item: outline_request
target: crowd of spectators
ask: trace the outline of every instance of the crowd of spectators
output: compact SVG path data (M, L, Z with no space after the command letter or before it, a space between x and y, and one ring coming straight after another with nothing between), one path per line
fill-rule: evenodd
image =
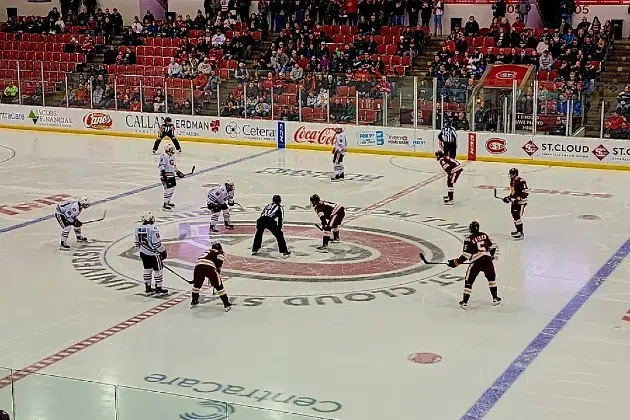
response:
M73 2L71 7L67 11L61 12L55 7L50 11L46 17L29 16L24 18L19 18L9 17L4 27L4 32L9 32L37 34L56 34L69 33L71 27L78 27L79 32L94 36L104 36L108 42L112 36L121 34L123 30L123 17L116 8L104 10L100 8L88 7L86 3L90 4L90 0L82 0L79 2Z
M605 135L608 137L618 139L630 139L630 133L628 121L630 118L630 85L627 85L617 96L617 103L614 112L605 122Z
M609 20L602 24L596 16L591 23L585 16L575 28L563 17L560 27L554 30L546 29L536 30L525 27L528 9L523 1L519 6L519 15L512 24L505 15L505 2L500 0L493 5L493 18L489 27L483 28L472 15L463 28L455 28L443 44L431 63L430 74L437 78L439 93L446 102L465 103L475 84L490 64L522 64L536 66L539 83L539 112L553 114L567 115L569 104L573 104L573 114L581 114L586 105L585 101L594 92L596 80L600 71L600 63L605 61L614 31ZM489 108L496 108L489 104L483 104L475 119L475 124L487 124ZM523 95L519 108L525 112L533 107L533 103L527 103L529 95ZM486 114L482 113L485 105Z

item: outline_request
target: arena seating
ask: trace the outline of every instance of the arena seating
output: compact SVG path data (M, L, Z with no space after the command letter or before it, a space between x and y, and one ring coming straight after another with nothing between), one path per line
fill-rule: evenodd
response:
M80 34L20 34L0 32L0 90L4 88L9 82L16 84L18 80L18 64L19 62L20 79L24 82L23 95L29 95L33 85L41 84L43 68L46 93L54 91L57 83L64 81L65 74L76 71L77 65L86 61L86 54L64 52L64 47L74 36L80 44L85 40L86 35ZM93 37L97 44L104 44L104 37ZM71 27L75 30L81 27Z

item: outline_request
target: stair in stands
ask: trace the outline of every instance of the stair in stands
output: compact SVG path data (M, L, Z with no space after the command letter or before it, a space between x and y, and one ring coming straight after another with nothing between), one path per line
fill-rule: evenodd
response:
M591 108L587 114L586 136L591 137L598 137L600 133L601 105L603 99L605 110L605 119L609 117L617 106L616 96L623 89L626 84L630 84L630 40L622 39L614 42L605 63L596 85L596 90L594 94L591 98Z

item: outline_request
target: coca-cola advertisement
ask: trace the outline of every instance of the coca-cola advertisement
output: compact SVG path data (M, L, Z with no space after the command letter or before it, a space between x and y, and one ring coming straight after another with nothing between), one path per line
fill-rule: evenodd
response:
M312 124L308 125L302 125L298 126L294 133L293 137L294 143L309 143L311 144L333 146L335 140L336 132L334 127L319 128Z
M425 153L434 153L433 131L399 127L381 127L308 123L288 122L282 122L284 128L278 131L279 142L285 138L288 147L293 146L304 148L323 149L332 148L335 142L337 128L341 128L346 137L348 151L365 151L371 149L381 153L385 150Z

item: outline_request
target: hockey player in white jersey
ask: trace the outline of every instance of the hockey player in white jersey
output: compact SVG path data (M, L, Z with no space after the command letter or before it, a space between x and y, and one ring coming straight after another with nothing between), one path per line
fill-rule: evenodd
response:
M335 173L334 177L331 178L331 181L338 181L344 179L344 166L343 162L346 152L347 143L346 136L342 128L339 127L335 129L336 131L335 143L332 150L333 156L334 171Z
M70 232L73 227L76 235L77 242L87 242L87 238L82 235L81 230L82 224L78 219L79 216L82 210L89 207L90 203L88 198L82 197L78 201L68 200L58 204L55 211L55 217L62 229L60 248L62 250L67 250L71 249L67 242Z
M164 153L160 157L158 166L160 173L160 178L164 188L162 209L165 211L169 211L176 206L170 202L173 195L176 184L176 177L183 178L185 174L178 170L175 161L175 147L171 144L167 144L164 149Z
M225 184L216 186L209 190L207 201L207 208L212 212L210 220L210 234L219 232L216 226L218 224L219 216L219 212L223 211L223 216L226 229L234 229L234 225L230 221L230 217L229 206L234 206L234 184L231 180L227 180Z
M158 228L154 224L155 218L151 211L145 211L141 217L142 223L135 228L135 247L139 252L143 265L143 279L145 283L145 289L146 293L166 294L169 290L162 288L163 274L163 262L167 257L167 253L162 243ZM152 276L155 281L155 288L152 287Z

